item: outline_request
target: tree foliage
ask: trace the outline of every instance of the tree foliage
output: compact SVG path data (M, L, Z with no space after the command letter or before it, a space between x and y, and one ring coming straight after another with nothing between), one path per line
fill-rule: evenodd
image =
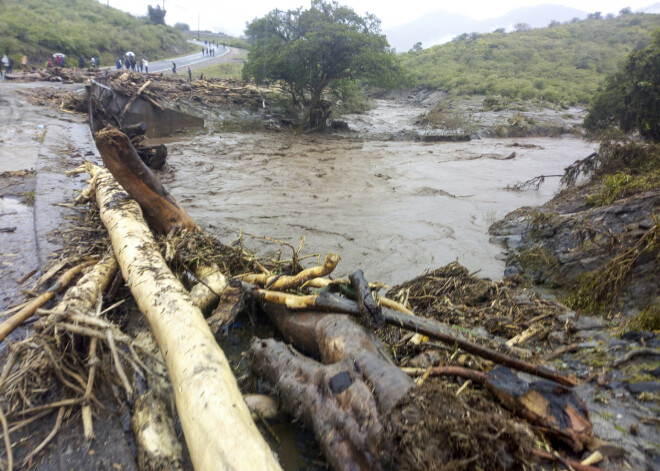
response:
M299 9L286 11L274 10L265 16L250 23L246 30L246 36L251 45L243 73L245 79L253 79L258 83L282 81L293 101L294 106L303 105L306 110L303 116L303 125L310 121L315 122L313 115L325 91L339 81L358 80L381 86L392 86L398 80L399 72L396 58L385 37L380 32L380 21L372 15L360 16L349 7L341 6L336 1L313 0L308 10Z
M627 14L613 19L578 20L547 28L539 28L528 31L505 33L501 30L489 34L461 35L453 41L409 54L402 54L402 63L410 72L412 85L422 85L442 89L453 95L481 95L501 97L504 101L523 100L535 100L565 105L587 105L606 76L616 71L632 50L648 45L651 31L658 28L660 14Z
M656 141L660 141L660 84L658 80L660 76L660 30L654 33L652 43L647 47L630 54L622 70L608 77L604 89L597 93L584 122L585 128L593 132L602 131L612 126L617 126L624 132L628 133L637 131L644 137Z
M165 25L165 20L166 10L162 9L158 4L155 8L150 5L148 7L148 12L147 17L151 23L156 24Z

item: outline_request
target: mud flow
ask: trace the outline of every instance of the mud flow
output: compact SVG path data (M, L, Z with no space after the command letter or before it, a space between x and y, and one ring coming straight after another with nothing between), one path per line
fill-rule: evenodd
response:
M481 276L500 279L505 264L497 258L501 248L489 242L488 226L519 206L542 204L553 196L559 185L559 178L549 178L538 191L516 192L505 189L507 185L545 174L561 174L567 165L590 154L596 146L577 138L478 139L467 142L443 142L433 143L387 140L396 126L404 126L417 114L388 104L357 118L359 123L348 122L354 132L332 137L298 137L273 133L233 134L213 133L169 140L169 170L160 176L165 185L196 221L227 243L240 233L281 239L297 246L301 237L305 237L305 253L339 252L343 258L337 274L362 268L369 279L393 284L419 275L423 270L440 266L456 260ZM245 236L246 245L263 253L280 250L279 246Z

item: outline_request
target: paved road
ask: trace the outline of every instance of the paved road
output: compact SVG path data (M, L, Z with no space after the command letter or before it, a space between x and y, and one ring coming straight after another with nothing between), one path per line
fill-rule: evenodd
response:
M186 71L186 67L206 62L210 62L229 53L230 49L224 46L217 46L215 56L206 55L202 55L201 48L205 46L203 42L191 41L190 42L199 46L201 52L172 59L170 59L149 63L149 71L150 73L171 71L173 61L177 64L177 73L183 73Z

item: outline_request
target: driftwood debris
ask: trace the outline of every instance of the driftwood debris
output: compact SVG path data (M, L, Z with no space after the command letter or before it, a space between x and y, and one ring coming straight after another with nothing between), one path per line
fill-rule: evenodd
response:
M577 386L577 380L571 376L564 375L540 366L514 358L510 356L451 334L449 327L432 319L424 318L382 308L382 318L386 324L406 329L427 335L450 346L454 346L502 365L537 376L554 381L565 386ZM360 310L357 302L341 297L327 293L316 295L298 296L285 293L259 289L252 289L251 293L263 302L282 304L294 311L313 311L343 313L354 315L360 315Z
M126 135L117 130L100 131L96 137L96 143L105 165L119 183L131 196L137 200L148 221L160 232L166 234L175 227L181 229L200 230L196 223L174 199L152 173L140 158Z
M192 304L186 290L172 274L156 247L151 232L142 218L140 207L122 190L109 172L88 164L88 170L95 180L97 202L100 208L101 218L109 233L124 278L140 309L147 318L165 359L174 391L177 409L193 464L199 470L223 467L234 469L280 469L278 463L257 429L243 400L228 362L209 329L199 309Z
M28 318L34 314L38 308L42 306L54 296L59 291L70 283L73 278L85 268L97 262L95 261L88 261L80 264L68 270L59 278L55 284L45 292L41 294L18 312L5 321L0 326L0 342L2 342L6 337L11 332Z

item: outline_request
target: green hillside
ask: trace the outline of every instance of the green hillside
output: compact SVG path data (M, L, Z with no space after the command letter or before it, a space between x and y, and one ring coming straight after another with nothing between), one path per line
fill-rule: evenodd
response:
M453 95L477 95L500 96L504 102L511 100L538 100L567 104L586 104L608 74L615 72L631 51L649 45L652 31L660 28L660 15L646 14L628 14L610 19L592 19L545 28L508 33L465 34L448 43L424 50L402 54L402 62L410 69L412 83L443 89Z
M134 51L138 57L145 57L151 60L174 56L192 50L180 30L168 26L150 24L145 17L138 18L94 0L0 0L0 54L9 53L18 65L23 54L27 54L29 60L32 65L43 65L49 56L56 52L60 52L75 60L76 66L78 56L82 55L88 63L91 56L100 57L102 65L112 65L118 56L130 50Z

